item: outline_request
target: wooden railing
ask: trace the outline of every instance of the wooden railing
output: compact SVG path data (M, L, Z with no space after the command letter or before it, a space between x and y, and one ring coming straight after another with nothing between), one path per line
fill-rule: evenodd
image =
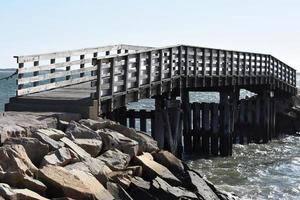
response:
M17 96L25 95L84 82L100 80L97 85L97 98L103 100L108 99L112 99L116 96L130 94L128 93L146 88L148 88L150 97L153 86L157 92L157 85L161 93L166 89L162 86L167 83L167 90L172 90L172 88L189 87L206 87L205 78L227 78L223 85L245 85L266 84L271 85L274 89L278 89L292 94L296 94L296 70L270 55L246 52L230 51L226 50L180 45L160 48L156 48L124 45L116 45L103 47L29 56L21 56L17 57L19 66L18 73L18 83Z
M92 65L92 59L104 57L108 55L114 55L124 53L130 53L135 52L138 50L142 50L152 48L148 47L125 45L120 45L114 45L101 47L80 49L76 50L59 52L44 54L24 56L16 56L18 64L17 95L18 96L39 92L57 88L94 80L97 78L96 73L97 67Z

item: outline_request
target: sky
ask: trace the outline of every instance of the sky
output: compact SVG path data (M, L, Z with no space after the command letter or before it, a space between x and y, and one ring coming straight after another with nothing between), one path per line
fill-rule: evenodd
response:
M94 47L120 43L127 44L151 46L158 47L178 44L182 44L253 52L271 54L292 67L300 71L300 0L180 0L98 0L0 0L0 68L17 67L16 61L12 56L44 53L90 47Z

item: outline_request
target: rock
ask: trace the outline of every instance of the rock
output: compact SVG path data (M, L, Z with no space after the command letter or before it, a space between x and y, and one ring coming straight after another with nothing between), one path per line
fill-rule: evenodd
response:
M59 120L57 128L58 129L64 132L66 131L69 124L69 122L63 120Z
M201 196L204 199L219 200L218 196L214 193L214 192L206 183L198 174L192 171L188 170L188 174L190 178L191 183L196 187L197 194Z
M138 149L139 147L137 142L115 131L113 131L109 129L101 129L96 132L102 137L103 145L103 151L105 151L109 150L113 148L116 148L121 151L129 155L132 157L136 155L137 155Z
M49 137L43 133L39 132L40 131L35 131L32 135L32 137L36 138L42 142L49 145L50 152L51 151L53 151L58 149L64 146L64 144L60 142L54 140Z
M7 172L17 172L22 174L26 174L30 176L34 176L32 175L38 170L28 157L26 152L23 146L21 145L6 145L1 147L0 148L0 165L2 169L2 171Z
M77 160L77 158L68 148L64 147L63 147L59 149L53 152L52 152L44 157L42 161L41 166L49 165L64 166L68 164Z
M110 125L114 123L114 122L109 120L105 120L100 118L101 119L96 120L88 119L82 119L78 122L81 124L95 131L101 129L106 128Z
M37 139L35 138L23 137L21 138L10 138L7 140L6 140L4 144L18 144L22 145L25 149L28 156L33 163L37 166L39 166L40 163L44 156L49 152L49 146L41 142Z
M17 195L17 199L24 200L48 200L48 198L46 198L28 189L13 189L13 190L16 194Z
M101 200L113 200L114 198L103 186L93 175L87 172L82 171L75 169L69 171L74 175L79 178L80 182L81 180L85 186L90 189L90 190L96 198L96 199Z
M78 123L74 121L71 121L68 126L66 131L66 135L70 138L75 139L75 138L90 139L96 139L101 140L101 138L98 133L97 133L93 130L84 125Z
M49 129L38 129L37 132L41 133L47 136L52 139L57 141L62 138L66 136L66 134L62 131L57 129L51 128L47 128Z
M167 151L161 150L158 152L156 152L152 154L153 157L155 161L161 164L167 168L174 174L179 178L182 179L185 177L186 172L183 164L182 161L175 156L171 153Z
M22 186L25 188L27 188L33 191L39 193L37 194L44 195L46 192L47 188L45 184L40 181L36 179L34 179L31 177L25 176L23 180Z
M75 139L74 142L83 149L87 152L93 157L96 157L100 152L102 148L102 140L94 139Z
M138 156L135 157L133 161L137 164L142 166L143 170L143 178L145 178L147 180L151 180L158 176L165 180L169 183L173 185L181 185L181 184L180 180L171 173L169 169L162 165L154 161L152 155L149 153L143 153L142 155Z
M115 199L116 200L133 200L127 192L121 187L115 183L111 182L108 182L107 185L107 190L112 194Z
M128 187L128 192L133 199L154 200L159 199L155 197L150 193L151 183L144 180L140 177L133 177L132 179L131 177L131 182L129 188Z
M61 195L62 192L64 196L69 197L76 199L92 199L95 197L94 196L88 187L85 185L83 183L80 179L62 167L49 165L45 166L39 170L37 174L37 178L47 185L47 187L52 189L52 193L48 195L54 195L51 197L60 197L56 195Z
M99 159L102 161L109 167L113 170L120 170L125 169L128 165L130 161L130 157L129 155L122 152L117 149L114 148L114 149L109 150L97 157L97 159Z
M192 192L186 190L186 189L179 187L175 187L170 185L165 181L159 177L157 177L153 180L151 189L152 193L153 194L160 199L168 200L183 199L189 199L194 200L198 199L196 195Z
M139 148L138 153L140 154L143 152L150 152L158 151L159 149L156 141L150 136L142 132L136 130L119 124L114 123L110 123L112 124L109 124L109 129L116 131L133 140L137 141L139 144Z
M106 185L112 171L108 166L106 166L104 162L98 159L92 157L80 162L79 162L65 166L66 169L68 170L77 169L82 171L91 173L92 175L96 177L99 182L103 185Z
M17 200L17 195L9 185L5 183L0 183L0 195L7 200Z
M91 157L92 156L83 149L76 144L72 141L66 137L63 138L61 138L60 141L61 141L67 146L71 149L82 159L87 159Z

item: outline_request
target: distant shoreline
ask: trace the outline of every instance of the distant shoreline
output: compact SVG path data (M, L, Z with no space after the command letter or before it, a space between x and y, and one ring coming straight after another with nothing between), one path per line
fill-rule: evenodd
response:
M16 71L16 68L5 68L1 69L0 67L0 72L12 72Z

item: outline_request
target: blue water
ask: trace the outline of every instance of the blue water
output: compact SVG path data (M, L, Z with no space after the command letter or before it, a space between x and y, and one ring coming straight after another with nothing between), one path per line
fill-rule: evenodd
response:
M226 191L235 193L242 199L296 199L300 199L300 137L294 136L287 136L269 143L259 145L255 144L243 145L234 145L233 156L225 158L200 159L195 159L187 161L188 165L201 173L218 187ZM0 81L0 111L4 110L4 104L8 102L9 98L15 95L15 77L12 79ZM193 101L218 102L218 95L212 93L208 94L202 93L193 93L190 97L192 102ZM128 108L135 109L153 109L155 101L147 99L139 102L130 104ZM11 74L14 72L0 72L0 78ZM243 96L252 94L243 91Z

